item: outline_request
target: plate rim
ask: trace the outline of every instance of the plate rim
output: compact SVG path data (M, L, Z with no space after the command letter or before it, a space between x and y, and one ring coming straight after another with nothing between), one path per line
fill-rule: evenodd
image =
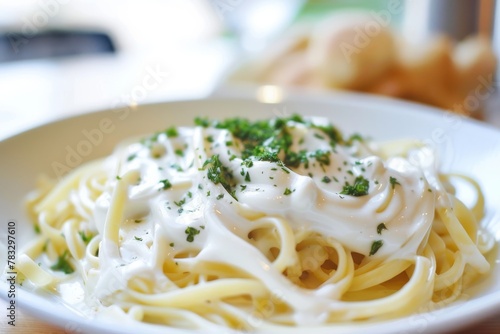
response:
M368 94L348 92L340 92L311 94L307 92L287 89L288 94L294 94L284 99L281 104L293 102L299 100L305 101L305 103L324 102L335 104L339 97L343 104L347 101L359 107L370 103L383 104L389 104L393 107L408 107L402 112L419 113L426 113L427 117L433 118L449 111L417 103ZM244 103L260 103L247 92L242 90L232 91L225 90L216 92L209 96L190 99L184 99L161 101L153 101L138 105L144 108L167 104L192 102L203 103L207 101L222 101L244 99ZM9 140L33 131L38 131L55 123L63 123L69 120L107 114L115 110L128 107L124 106L117 108L98 109L91 111L83 112L76 114L69 114L49 119L9 135L4 138L0 137L0 145L6 144ZM466 324L470 324L498 313L494 306L500 306L500 290L498 290L473 300L479 306L475 312L476 319L469 319L461 318L451 326L457 328ZM32 307L24 301L20 303L29 314L60 327L60 321L67 321L67 317L55 315L48 310ZM462 118L466 123L476 127L486 128L500 137L500 129L490 124L474 119ZM446 320L438 320L431 323L438 330L442 330ZM87 328L86 324L82 327L89 329L107 330L109 328L96 328L92 326L102 323L97 322ZM88 323L84 317L75 316L79 323ZM43 298L31 292L22 290L21 295L25 294L34 295L38 298ZM34 314L41 311L46 315L44 319ZM8 285L1 280L0 287L4 288ZM455 319L449 314L445 314L444 318ZM192 331L176 331L180 333L192 333ZM355 99L361 97L362 102ZM2 293L1 298L7 300ZM394 320L407 319L406 317ZM112 329L109 333L115 333ZM484 306L489 302L489 306ZM386 322L377 322L381 324Z

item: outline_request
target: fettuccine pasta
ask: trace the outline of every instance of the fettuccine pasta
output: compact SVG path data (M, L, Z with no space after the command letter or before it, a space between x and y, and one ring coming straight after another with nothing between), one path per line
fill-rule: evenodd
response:
M485 203L480 188L473 179L459 175L438 174L434 151L417 141L398 141L376 144L356 135L346 138L326 119L296 116L257 121L236 118L219 121L197 118L193 127L171 127L147 137L124 142L107 158L82 165L56 183L43 179L28 201L28 209L39 233L19 258L17 269L34 286L52 291L66 300L86 308L90 316L105 316L183 328L215 330L222 328L243 329L330 325L398 318L423 310L445 305L461 297L465 288L491 268L484 255L493 247L493 239L480 228ZM476 204L467 208L454 194L451 178L460 178L476 191Z

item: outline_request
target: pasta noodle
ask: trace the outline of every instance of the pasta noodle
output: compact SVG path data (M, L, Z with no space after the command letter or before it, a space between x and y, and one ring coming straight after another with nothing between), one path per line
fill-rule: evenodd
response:
M40 232L18 260L18 270L34 287L43 287L87 309L90 316L116 317L183 328L216 329L220 327L238 329L331 325L349 322L365 322L402 317L434 305L443 306L459 298L475 279L487 273L491 267L484 255L493 247L493 239L480 229L485 203L479 186L471 177L438 174L433 150L415 141L371 142L357 135L346 138L325 119L295 116L257 121L236 118L218 121L196 118L194 127L172 127L145 138L125 141L109 157L80 166L55 184L43 179L28 201L28 210ZM455 196L451 181L454 177L469 183L476 192L476 203L469 209Z

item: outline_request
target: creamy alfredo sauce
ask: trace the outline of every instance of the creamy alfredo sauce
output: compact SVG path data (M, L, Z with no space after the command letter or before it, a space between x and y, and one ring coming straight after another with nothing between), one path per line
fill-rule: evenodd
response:
M95 210L95 227L103 237L100 252L100 272L88 280L95 283L94 295L105 301L107 297L125 286L128 279L139 276L154 278L159 287L169 284L162 275L163 258L199 250L196 258L177 258L175 264L189 268L203 261L229 263L251 274L258 274L272 291L282 291L283 298L296 309L298 323L322 322L316 312L336 306L329 298L336 295L335 289L310 292L297 289L282 275L269 270L270 262L248 243L243 241L255 226L242 213L267 216L271 219L285 219L294 230L313 230L344 245L351 250L373 259L414 257L419 247L426 239L434 217L434 193L419 165L399 157L385 160L374 154L361 138L343 139L337 130L323 119L294 117L257 123L240 120L229 120L216 124L200 119L195 127L173 127L144 140L125 144L118 149L108 162L111 170L109 189L98 199ZM121 183L125 188L125 205L119 233L119 244L107 241L104 226L113 194L112 189ZM316 294L315 299L305 298L312 293Z

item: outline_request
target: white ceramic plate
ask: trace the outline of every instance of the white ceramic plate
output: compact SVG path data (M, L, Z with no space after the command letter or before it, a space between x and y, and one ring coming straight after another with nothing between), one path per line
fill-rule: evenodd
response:
M22 206L23 198L34 186L37 175L45 173L56 178L63 167L72 168L85 161L109 154L117 143L122 139L163 129L171 125L191 125L195 116L208 115L213 118L236 116L255 118L266 118L296 113L329 117L346 134L358 132L378 140L383 140L407 137L418 138L434 145L441 151L443 171L456 171L475 176L483 188L487 201L487 214L484 224L499 241L500 237L500 179L498 171L500 164L500 131L475 121L420 105L365 95L336 93L327 95L293 94L273 90L258 94L264 101L281 103L263 103L256 100L254 92L233 94L202 100L164 103L140 106L136 109L111 110L86 114L53 122L0 141L0 232L2 243L6 242L7 224L10 220L16 223L17 250L33 236L33 229L27 218ZM465 302L457 303L439 310L414 315L401 319L366 325L343 326L340 330L347 333L385 333L440 332L456 329L500 312L500 256L496 249L492 260L495 264L491 275L468 293L471 297ZM63 305L57 299L46 294L35 294L17 286L16 304L25 310L44 320L58 325L70 332L171 333L186 333L179 330L167 330L163 327L134 323L120 324L86 319ZM0 266L5 267L7 246L3 244L0 251ZM0 296L7 299L7 287L4 275L0 287ZM331 329L307 329L312 333L329 333ZM304 328L291 331L297 333L304 332Z

